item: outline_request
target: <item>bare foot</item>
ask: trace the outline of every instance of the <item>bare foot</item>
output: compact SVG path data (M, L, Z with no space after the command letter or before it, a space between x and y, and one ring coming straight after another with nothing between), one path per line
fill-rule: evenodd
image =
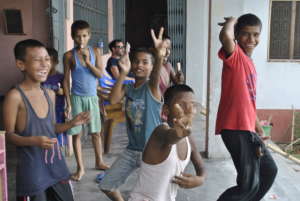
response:
M110 166L103 163L100 163L96 165L95 168L95 169L100 170L106 170L110 168Z
M82 177L85 173L84 171L80 170L79 170L71 176L71 179L75 181L80 181Z

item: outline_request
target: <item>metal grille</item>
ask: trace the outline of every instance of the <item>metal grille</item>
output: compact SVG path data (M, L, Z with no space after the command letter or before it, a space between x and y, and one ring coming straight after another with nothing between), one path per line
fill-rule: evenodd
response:
M296 5L296 15L295 26L294 47L294 59L300 59L300 2L297 2Z
M92 46L98 46L99 42L103 41L106 45L108 41L108 22L107 18L108 14L108 9L107 0L74 0L74 20L84 20L88 22L91 28L91 31L92 35L89 44ZM104 47L104 52L107 52L107 46Z
M292 2L286 2L283 1L279 2L273 2L272 5L271 23L270 38L270 56L269 54L270 59L289 59L290 37L291 28L292 6Z
M113 0L113 13L114 25L113 29L114 35L114 39L120 39L124 41L125 41L125 0Z
M183 72L185 73L186 67L186 0L168 0L168 33L171 38L172 42L172 48L171 55L170 59L173 66L175 66L177 62L181 62Z
M58 70L62 72L63 70L62 60L64 52L66 51L65 46L65 28L64 24L65 16L65 2L60 0L51 0L49 11L51 13L52 21L52 27L50 27L50 31L52 36L51 40L53 48L54 48L58 51L59 59Z

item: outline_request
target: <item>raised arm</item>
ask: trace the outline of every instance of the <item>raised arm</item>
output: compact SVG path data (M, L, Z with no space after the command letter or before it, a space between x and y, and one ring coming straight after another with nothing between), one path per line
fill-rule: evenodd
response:
M123 82L126 78L126 77L130 70L131 66L129 55L130 47L128 43L126 45L126 51L119 61L120 70L120 74L117 80L117 81L113 87L110 96L110 102L111 104L115 104L121 101L124 96L125 92Z
M85 62L87 66L95 76L99 78L103 76L104 70L101 54L101 52L99 48L95 47L94 49L95 57L95 66L91 63L89 57L85 56L84 56ZM86 55L88 50L86 49L85 48L83 55Z
M18 113L21 107L22 99L18 91L14 89L13 89L6 95L3 106L4 127L6 132L6 138L13 144L17 146L38 146L44 148L50 148L56 143L56 139L51 139L45 136L34 136L26 137L18 135L15 130L17 126L17 119Z
M71 52L67 52L64 54L63 61L64 69L64 73L63 88L66 100L66 110L65 114L67 118L70 118L71 116L71 102L70 98L71 80L70 82L71 74L71 70L72 58L72 54Z
M151 29L151 34L152 38L155 48L155 63L151 73L150 78L149 85L152 93L156 99L160 100L161 99L161 95L159 87L160 75L161 68L163 64L163 60L165 55L166 55L166 46L163 41L162 38L164 32L164 28L161 28L159 34L157 38L156 36L153 29Z
M222 28L220 32L219 38L223 48L227 54L227 55L231 55L233 53L235 46L235 40L234 27L236 23L236 18L232 17L226 17L224 18L225 22L219 23L220 26L222 26Z

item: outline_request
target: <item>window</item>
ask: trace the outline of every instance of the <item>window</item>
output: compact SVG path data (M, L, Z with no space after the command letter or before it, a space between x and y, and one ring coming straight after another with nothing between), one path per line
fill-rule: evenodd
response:
M23 25L22 21L21 10L15 9L5 9L4 12L6 28L6 34L24 34L23 29Z
M108 45L108 7L107 0L74 0L74 21L77 20L84 20L88 22L91 28L91 31L92 35L89 44L93 46L100 46L100 42L104 42L104 53L108 53L107 43Z
M269 55L269 61L300 61L300 0L292 0L288 1L284 0L279 1L277 0L273 0L271 3L271 9L270 32Z

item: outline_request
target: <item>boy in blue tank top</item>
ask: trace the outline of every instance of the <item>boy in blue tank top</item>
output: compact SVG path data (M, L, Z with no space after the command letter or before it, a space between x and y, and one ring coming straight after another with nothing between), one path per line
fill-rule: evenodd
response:
M126 149L113 164L111 168L106 172L105 176L101 182L99 187L111 200L124 201L122 196L118 189L126 180L131 173L140 166L140 161L144 147L154 128L161 123L160 116L162 103L162 99L159 88L159 79L160 69L162 65L164 55L166 54L166 49L163 44L162 37L164 29L161 28L158 39L155 35L153 30L151 30L152 37L154 42L156 51L155 58L152 52L147 49L138 49L134 54L132 64L129 59L129 45L126 46L126 54L119 60L120 70L120 74L111 92L110 102L113 104L120 102L124 97L126 98L125 109L127 132L129 143ZM130 70L132 71L135 79L135 83L124 86L123 82Z
M99 48L93 48L87 45L91 36L90 27L86 21L78 20L73 23L71 29L72 37L76 46L71 50L64 54L64 87L67 105L66 112L67 117L73 116L83 111L89 111L91 118L90 122L88 125L88 132L92 137L92 141L95 153L95 169L105 170L109 168L103 161L102 154L102 149L100 133L101 129L101 125L97 88L98 83L97 79L103 75L103 69L101 56L101 52ZM73 144L77 165L77 171L72 175L72 179L78 182L85 173L82 155L82 150L80 137L81 137L82 126L78 126L69 130L68 134L73 136ZM70 86L71 80L72 78L72 86Z
M72 191L69 183L70 175L63 156L62 156L56 136L56 133L61 133L71 128L89 122L89 112L83 112L77 115L74 119L62 124L55 124L55 93L49 89L48 90L41 87L41 82L46 81L50 68L50 58L44 45L38 41L32 39L28 39L17 43L14 49L17 67L24 73L24 80L14 89L10 90L6 96L3 107L4 109L4 123L7 139L17 146L17 157L16 188L17 200L42 201L52 200L55 201L74 201Z

